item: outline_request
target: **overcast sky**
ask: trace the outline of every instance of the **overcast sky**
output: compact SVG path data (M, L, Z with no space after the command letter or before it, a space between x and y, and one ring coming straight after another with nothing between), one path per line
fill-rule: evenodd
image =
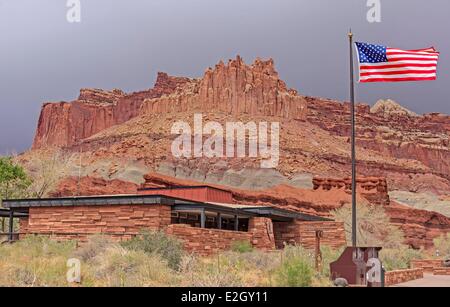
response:
M246 62L252 62L256 56L274 58L277 70L290 87L298 89L301 94L333 98L341 100L348 99L348 59L347 30L352 27L357 40L406 49L415 49L434 46L441 51L438 81L417 83L379 84L357 85L357 100L372 104L380 98L392 98L417 113L438 112L450 113L450 42L448 38L450 4L449 0L381 0L381 23L369 23L366 18L366 0L85 0L81 0L81 23L68 23L66 17L66 0L0 0L0 153L19 152L29 148L35 131L40 109L43 102L75 99L81 87L112 88L134 91L151 87L159 70L174 75L200 77L207 66L212 66L221 59L233 58L239 53Z

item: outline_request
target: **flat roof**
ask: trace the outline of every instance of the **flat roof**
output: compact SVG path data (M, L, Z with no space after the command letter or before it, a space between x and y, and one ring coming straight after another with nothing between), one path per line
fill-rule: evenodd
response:
M330 219L293 211L273 206L250 205L238 204L234 204L211 202L207 202L208 204L212 204L241 210L249 213L253 213L260 216L262 215L271 216L277 216L281 218L292 218L305 220L312 221L326 221Z
M201 209L210 210L216 212L223 212L251 216L265 216L275 218L279 220L298 219L310 221L324 221L331 220L325 218L270 206L257 206L237 204L206 202L194 201L170 196L154 194L155 195L129 194L122 195L109 195L81 196L54 198L14 199L3 200L3 206L17 212L25 210L31 207L57 207L80 206L95 206L118 205L142 205L161 204L173 206L174 210L197 210ZM10 210L6 210L8 215Z
M116 205L139 204L145 205L146 204L158 204L173 205L176 198L160 195L138 195L132 194L128 195L108 195L86 196L63 197L59 198L45 198L23 199L15 199L3 200L3 206L6 208L11 208L13 209L18 208L41 207L52 207L86 205Z
M148 187L138 188L138 191L153 190L162 190L181 189L189 189L204 188L208 188L222 191L226 192L231 193L231 191L226 189L212 186L208 185L197 185L189 186L177 185L173 185L175 186L161 187Z

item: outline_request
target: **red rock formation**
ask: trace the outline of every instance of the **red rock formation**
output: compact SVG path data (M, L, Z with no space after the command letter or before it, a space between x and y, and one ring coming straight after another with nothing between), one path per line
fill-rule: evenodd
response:
M213 68L207 69L202 79L185 85L181 90L173 94L154 99L147 99L142 106L142 114L167 113L190 111L206 111L213 110L220 113L236 115L243 114L269 116L305 120L307 111L306 99L297 95L296 90L288 89L275 70L273 60L262 61L258 59L251 65L246 65L238 55L235 60L231 60L225 65L222 61Z
M50 197L65 197L83 195L83 196L98 195L130 194L137 194L137 185L129 182L122 181L117 179L111 180L106 180L94 177L83 177L79 181L77 177L68 177L61 181L55 191L51 193Z
M450 232L450 218L435 212L424 210L414 209L410 207L391 202L391 205L386 207L386 212L389 216L392 223L398 226L405 233L405 242L415 248L429 248L433 247L433 239L439 236Z
M189 78L171 77L164 73L158 73L157 79L154 88L144 91L126 94L119 90L106 91L98 89L81 89L80 94L78 99L72 102L45 103L42 108L32 148L37 149L49 146L56 146L61 147L71 145L98 132L117 124L122 123L136 116L139 112L142 103L145 99L158 97L172 92L179 86L189 81Z
M367 199L370 203L382 205L389 205L390 201L388 193L387 183L385 178L373 177L366 177L362 178L357 178L356 182L357 192L363 197ZM332 191L342 189L347 193L351 195L351 178L338 179L326 178L313 178L313 184L314 190L323 189L321 190Z
M395 111L390 113L378 105L376 109L371 110L369 106L364 104L357 104L357 146L361 148L370 149L398 159L409 159L419 161L430 169L421 172L428 172L448 180L450 179L450 116L436 113L419 116L412 116L406 113ZM336 136L345 137L350 136L349 104L330 100L308 97L308 121L318 126ZM389 171L389 167L378 166L374 173L374 165L360 165L359 171L365 175L383 176L385 171ZM395 172L402 172L402 166L395 170ZM404 173L410 172L403 168Z

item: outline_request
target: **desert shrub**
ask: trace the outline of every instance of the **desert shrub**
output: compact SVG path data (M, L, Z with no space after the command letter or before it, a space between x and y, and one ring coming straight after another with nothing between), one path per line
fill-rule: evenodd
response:
M117 245L115 245L108 248L93 258L91 263L88 267L90 278L94 280L96 286L111 286L115 287L120 286L155 286L172 285L175 281L175 275L172 270L168 267L167 262L161 258L161 256L155 253L149 254L141 250L129 250Z
M287 246L284 251L268 252L253 250L245 253L230 251L205 257L181 252L176 271L169 264L169 258L163 253L170 251L171 243L155 242L159 238L163 240L171 240L164 235L153 233L146 236L140 236L139 240L132 240L133 244L127 243L120 244L102 236L94 236L76 249L76 241L55 242L46 237L30 236L14 244L0 245L0 286L69 286L66 279L67 267L67 260L74 257L81 260L81 286L232 286L331 286L327 273L319 274L314 271L314 253L299 246ZM324 270L339 252L323 247ZM174 249L176 253L182 249Z
M325 245L321 245L322 258L322 262L323 266L322 270L322 274L328 281L330 277L330 263L333 262L337 260L344 250L344 248L336 249L330 247Z
M299 287L308 287L312 285L313 270L309 262L303 258L299 257L295 257L285 260L276 273L276 282L278 286Z
M81 244L81 246L73 253L73 257L77 258L85 262L90 260L102 253L109 247L115 244L114 243L111 238L101 234L97 234L89 237L87 242Z
M357 209L357 242L358 246L381 246L387 248L396 248L403 244L404 238L403 232L396 226L390 223L390 220L383 207L360 202ZM343 222L345 227L347 241L351 243L351 233L352 229L351 222L351 205L344 205L344 206L334 211L333 214L335 220Z
M241 266L245 268L255 270L270 271L278 267L281 263L282 255L280 257L281 251L273 252L265 252L257 249L251 250L253 251L243 253L239 252L228 251L221 254L220 257L221 259L225 259L229 262L237 266Z
M446 259L450 259L450 233L445 234L447 235L442 235L434 239L433 242L436 250L439 250L440 255L444 257Z
M410 268L410 264L411 260L418 259L423 259L423 251L419 250L415 250L405 245L393 249L389 248L382 249L380 252L380 258L386 271L397 270L402 269L406 269Z
M182 282L182 286L205 287L243 286L245 285L241 277L241 274L245 274L247 271L241 267L235 262L231 261L226 257L217 255L213 257L206 258L188 257L191 259L184 265L180 275L183 277Z
M12 257L19 256L17 257L25 256L33 258L40 257L48 257L61 255L64 256L68 256L75 249L76 245L76 241L64 241L60 242L52 239L47 236L29 235L12 244L2 245L6 248L0 250L0 256L6 256L2 253L10 254L8 255Z
M139 250L144 252L148 254L155 254L159 255L166 260L169 266L173 269L178 270L184 253L182 242L175 238L168 235L161 231L150 231L144 230L137 236L128 241L122 242L122 246L127 249L132 250Z
M253 249L253 247L249 241L233 241L231 245L231 250L235 252L243 253L247 253L252 251Z
M67 285L66 278L67 267L66 266L67 260L75 248L75 242L69 241L61 242L57 242L46 237L36 236L27 236L27 237L13 244L6 244L0 245L0 266L1 270L0 279L0 286L62 286Z
M284 258L279 268L275 272L275 282L277 286L300 287L308 287L312 285L314 273L314 267L312 254L301 247L297 246L287 246L283 253Z
M216 256L218 262L222 268L227 268L232 267L239 276L242 283L247 286L270 286L272 282L272 276L274 271L280 266L282 258L282 251L266 252L256 249L255 249L250 252L243 253L239 252L228 251Z

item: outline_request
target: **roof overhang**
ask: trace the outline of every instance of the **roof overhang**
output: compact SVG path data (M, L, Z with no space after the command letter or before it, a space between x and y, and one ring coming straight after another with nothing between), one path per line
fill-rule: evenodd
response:
M90 196L31 199L17 199L3 200L3 206L12 210L17 214L26 214L31 207L62 207L85 206L129 205L146 205L159 204L172 206L173 210L183 211L202 210L249 217L256 216L263 216L271 218L275 221L291 221L295 219L310 221L330 221L330 219L269 206L247 206L236 204L227 204L192 201L175 197L162 195L112 195ZM5 216L9 216L9 210L2 209Z
M7 209L0 208L0 217L6 218L10 217L11 210ZM13 210L12 213L12 214L14 218L26 217L29 215L26 213L22 212L18 212Z
M277 220L283 221L296 219L308 221L332 221L329 219L325 218L311 215L298 212L291 211L273 207L264 207L248 208L242 209L247 212L251 212L259 216L265 216L270 217Z
M3 206L6 208L16 209L20 208L41 207L55 207L78 206L120 205L136 205L157 204L172 205L176 202L174 198L161 195L113 195L111 196L91 196L75 197L53 198L31 199L21 199L3 200Z

